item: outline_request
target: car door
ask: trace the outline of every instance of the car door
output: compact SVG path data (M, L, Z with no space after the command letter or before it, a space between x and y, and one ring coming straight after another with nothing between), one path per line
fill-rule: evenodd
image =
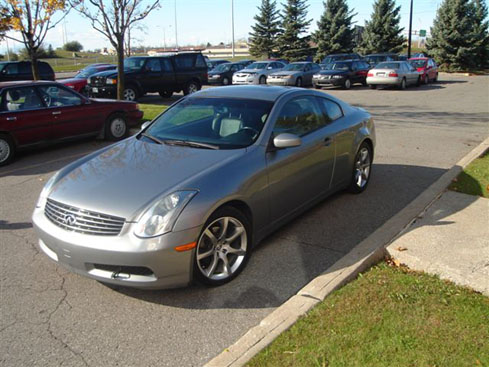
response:
M11 134L19 146L23 146L30 145L49 140L51 127L51 114L46 109L40 97L33 86L18 87L14 86L8 88L4 88L0 97L0 130L5 131Z
M55 84L48 84L46 85L39 85L37 88L46 105L46 109L49 113L51 118L51 130L50 135L51 139L55 140L82 135L94 134L100 131L104 123L104 116L97 108L97 104L93 104L86 100L78 94L61 85Z
M406 70L407 80L408 83L411 84L416 84L418 80L419 76L419 74L415 68L410 64L406 62L404 62L404 66Z
M284 104L274 124L272 138L282 133L291 133L301 137L302 142L301 146L284 149L271 149L266 156L269 181L270 203L270 211L272 222L275 223L286 217L294 211L299 210L315 199L329 188L333 171L335 154L334 139L331 135L331 131L323 117L315 96L301 96L292 98Z
M142 70L143 70L142 74L140 78L142 86L145 92L156 92L160 90L164 79L162 70L162 66L159 58L149 58L146 62Z
M160 60L162 72L160 79L160 82L158 86L158 91L166 90L169 91L173 91L175 86L175 74L173 68L172 62L171 62L170 58L161 58Z
M313 76L312 65L310 64L306 64L304 68L303 77L303 85L308 85L312 84L312 74Z

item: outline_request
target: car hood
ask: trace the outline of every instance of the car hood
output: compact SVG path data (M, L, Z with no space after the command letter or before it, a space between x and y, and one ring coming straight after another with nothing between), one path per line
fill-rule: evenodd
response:
M208 72L209 77L210 76L215 75L221 75L227 73L225 72L219 72L215 71L212 71Z
M282 71L278 72L275 72L270 75L277 76L289 76L303 74L303 71Z
M183 189L199 189L194 185L198 178L211 172L217 168L228 163L244 154L245 149L229 150L211 150L180 146L161 145L132 137L102 150L88 159L81 159L78 164L74 164L68 172L62 171L63 175L54 185L49 195L51 199L80 208L126 218L127 221L134 221L142 211L160 195Z
M69 78L65 79L62 79L57 81L65 85L74 84L86 83L86 79L78 78Z
M235 72L239 74L242 73L259 73L267 70L265 69L243 69L237 72Z
M318 74L323 75L343 75L348 74L348 71L334 70L323 70L318 73Z

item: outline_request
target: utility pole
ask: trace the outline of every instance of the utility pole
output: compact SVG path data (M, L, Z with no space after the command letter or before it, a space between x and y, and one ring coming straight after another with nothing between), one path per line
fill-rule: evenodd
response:
M409 25L408 44L408 60L411 56L411 42L412 24L413 5L413 0L411 0L410 3L410 12Z
M178 50L178 45L177 28L177 15L176 0L174 0L174 9L175 25L175 41L177 52Z
M9 38L5 37L7 49L7 61L10 61L10 53L8 39Z
M232 58L236 57L235 56L235 45L234 28L234 0L231 0L231 4L232 18Z

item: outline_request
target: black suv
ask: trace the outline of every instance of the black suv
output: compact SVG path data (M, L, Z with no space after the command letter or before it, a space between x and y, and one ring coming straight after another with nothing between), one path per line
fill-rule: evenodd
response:
M33 80L32 68L31 65L32 65L30 61L7 61L5 62L0 62L0 82L10 81ZM46 80L55 81L55 74L53 70L49 64L45 62L39 61L38 62L39 71L41 80Z
M149 92L158 92L163 98L167 98L171 97L173 93L183 91L185 95L195 92L201 89L202 85L207 83L207 65L204 58L200 52L184 52L186 53L171 54L162 56L146 57L130 57L124 60L124 74L125 78L124 99L126 100L133 101ZM92 75L88 80L88 90L91 97L114 98L117 96L117 71L106 71Z

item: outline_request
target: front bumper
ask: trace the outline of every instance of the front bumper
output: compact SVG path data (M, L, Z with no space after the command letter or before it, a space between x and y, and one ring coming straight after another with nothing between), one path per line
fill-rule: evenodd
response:
M222 77L220 76L216 78L209 77L208 80L208 84L211 85L221 85L222 83Z
M138 125L141 121L144 115L144 112L140 110L129 110L131 111L127 111L126 114L128 120L128 124L130 127Z
M295 79L292 78L282 79L268 77L267 80L267 84L281 86L294 86L295 84Z
M39 238L39 246L44 253L54 261L67 268L73 272L102 282L117 285L148 289L157 289L181 287L189 284L192 278L193 256L195 250L180 252L174 250L175 246L191 243L197 240L201 230L200 226L178 232L172 232L154 238L142 239L134 236L132 223L125 223L119 235L115 236L105 236L89 235L65 230L51 222L45 215L43 208L35 208L32 219L35 230Z
M344 84L345 78L331 78L327 79L319 78L313 78L313 85L316 86L339 86Z
M259 79L257 76L247 77L249 76L243 77L241 77L233 76L232 83L235 84L240 85L259 84Z
M96 86L88 85L88 92L90 97L97 98L116 98L117 96L117 85L110 85Z

